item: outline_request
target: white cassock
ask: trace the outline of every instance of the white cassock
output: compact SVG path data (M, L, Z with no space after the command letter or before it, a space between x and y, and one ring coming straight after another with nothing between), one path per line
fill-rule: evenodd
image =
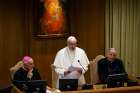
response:
M68 47L66 47L64 48L59 51L58 52L56 55L54 63L56 73L59 75L59 79L66 78L70 79L74 78L75 80L75 78L79 79L78 81L78 85L80 86L86 83L85 82L84 74L86 70L87 72L88 68L89 61L85 52L83 49L76 47L75 51L70 51ZM64 76L64 72L66 71L68 70L73 71L69 74ZM82 70L82 74L79 74L79 72L77 72L76 68L80 69ZM57 86L58 89L59 82L58 81L56 86Z

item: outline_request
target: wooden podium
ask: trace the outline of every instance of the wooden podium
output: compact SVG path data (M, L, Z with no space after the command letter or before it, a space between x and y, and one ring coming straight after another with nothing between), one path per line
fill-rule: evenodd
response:
M61 92L62 93L140 93L140 86L134 86L132 87L124 87L112 88L98 89L84 90L73 91L69 91Z
M130 87L124 87L112 88L108 88L98 89L94 87L93 89L88 90L84 90L70 91L64 91L58 92L58 93L136 93L140 93L140 86L134 86ZM13 92L12 90L12 93L25 93L19 90L20 89L15 88ZM54 90L56 89L48 89L53 93L55 92L54 91L56 92L55 93L57 93L57 92Z

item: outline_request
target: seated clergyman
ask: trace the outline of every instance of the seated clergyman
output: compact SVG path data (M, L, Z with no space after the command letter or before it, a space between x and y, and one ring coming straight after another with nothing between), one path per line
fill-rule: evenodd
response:
M34 64L34 62L32 58L28 56L25 56L22 60L23 64L24 65L20 67L15 73L13 79L14 81L18 80L16 81L21 81L36 80L40 80L41 78L39 73L37 69L35 69ZM18 85L17 87L19 87Z
M115 74L126 73L125 70L122 60L118 59L117 56L117 52L115 48L112 48L108 49L106 54L106 58L102 59L98 62L98 71L100 83L106 83L106 78L107 80L108 75Z
M37 70L36 68L35 70L33 59L31 57L27 56L25 56L22 61L23 62L23 66L18 70L16 72L14 75L14 80L26 81L27 80L40 80L41 78L38 71Z

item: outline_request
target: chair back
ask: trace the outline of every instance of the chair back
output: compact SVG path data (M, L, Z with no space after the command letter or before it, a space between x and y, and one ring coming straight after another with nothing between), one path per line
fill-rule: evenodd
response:
M18 61L20 62L16 62L18 63L16 64L12 67L11 66L10 70L11 77L13 80L15 72L20 68L23 66L23 62L22 61Z
M51 65L52 77L52 88L55 88L56 90L57 86L58 75L55 71L55 67L52 63Z
M102 55L99 55L95 57L95 60L94 58L92 62L91 60L90 67L90 72L91 84L94 84L99 83L98 69L98 65L97 67L99 60L100 60L106 57Z

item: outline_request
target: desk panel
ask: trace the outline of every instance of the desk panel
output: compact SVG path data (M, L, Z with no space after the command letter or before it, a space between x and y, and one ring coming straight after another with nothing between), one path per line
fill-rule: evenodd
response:
M135 86L131 87L123 87L115 88L111 88L97 89L84 90L72 91L62 91L57 93L61 93L140 93L140 86ZM49 91L53 93L56 93L58 92L54 89L49 89ZM11 92L14 93L24 93L20 91L20 92L16 90L16 91Z
M126 87L112 88L99 89L85 90L71 91L65 91L60 93L140 93L140 86L134 86L132 87Z

